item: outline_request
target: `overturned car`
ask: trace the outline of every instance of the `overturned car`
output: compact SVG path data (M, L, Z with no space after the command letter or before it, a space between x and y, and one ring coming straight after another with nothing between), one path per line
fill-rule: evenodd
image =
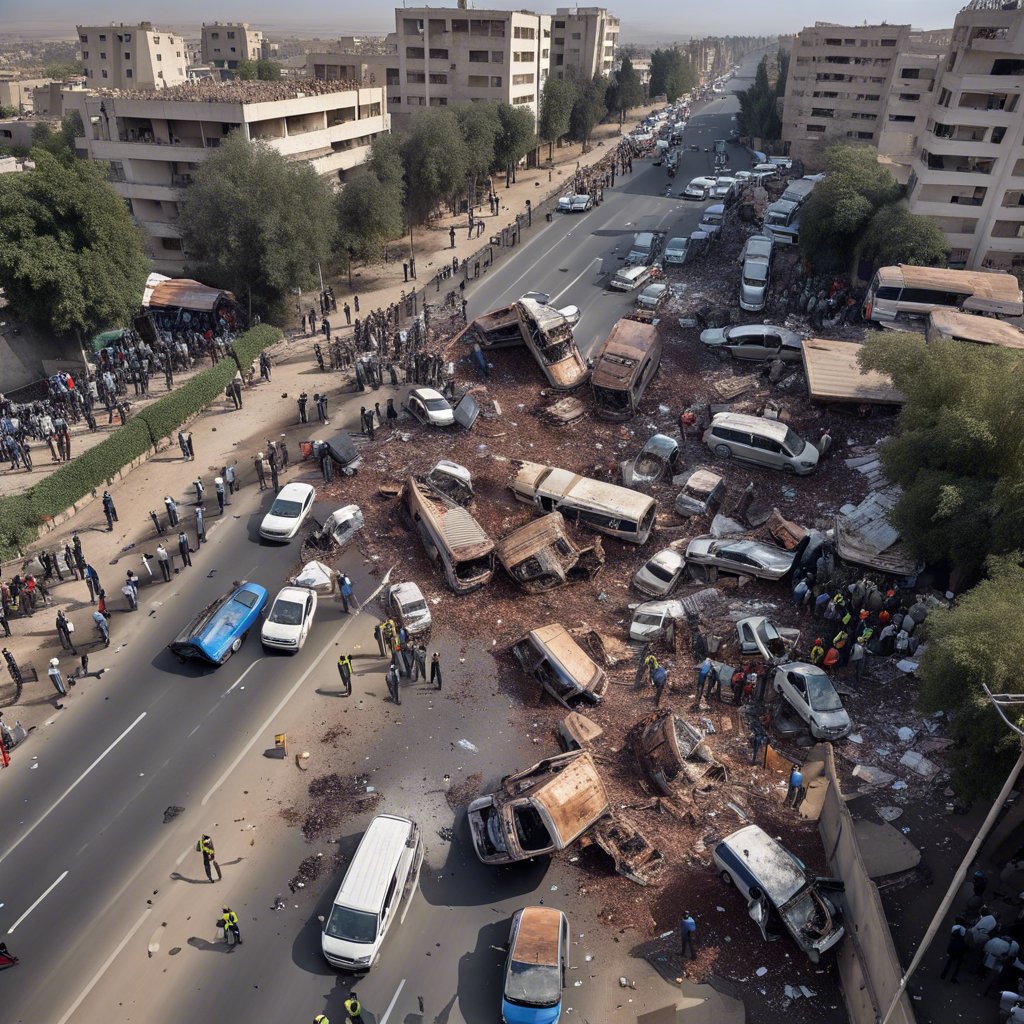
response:
M604 562L603 549L598 539L588 548L578 548L567 533L562 515L556 511L528 523L503 538L495 547L498 559L505 570L527 592L538 593L572 582L592 578Z
M662 795L673 797L686 797L695 788L705 788L709 783L727 780L726 768L711 753L705 741L703 733L668 709L663 709L644 718L631 729L629 739L643 771Z

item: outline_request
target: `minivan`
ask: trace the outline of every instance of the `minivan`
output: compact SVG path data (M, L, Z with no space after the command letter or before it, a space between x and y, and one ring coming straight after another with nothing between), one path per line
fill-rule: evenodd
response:
M374 818L366 830L349 865L324 925L322 936L322 952L329 963L343 970L368 971L377 958L386 933L415 889L423 856L422 838L417 824L406 818L383 814Z
M512 651L524 672L533 677L548 693L569 710L573 704L583 701L595 705L601 702L608 685L608 677L604 670L593 661L561 624L554 623L532 630L512 646Z
M725 208L724 204L716 203L705 208L699 227L699 229L706 232L713 237L717 237L721 229L724 220L725 212Z
M809 475L818 463L818 452L815 446L805 441L784 423L774 419L724 411L714 416L702 439L720 458L732 458L800 475Z

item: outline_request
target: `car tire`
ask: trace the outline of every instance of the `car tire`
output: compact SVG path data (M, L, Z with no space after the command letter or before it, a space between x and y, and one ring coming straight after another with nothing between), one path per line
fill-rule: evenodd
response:
M787 462L782 465L782 471L788 475L795 475L795 469L791 464Z
M727 460L732 458L732 451L727 445L716 445L714 450L716 455L719 457Z
M724 869L720 871L720 878L727 886L735 886L735 882L731 874L728 870Z
M247 632L242 634L242 636L235 639L232 643L230 649L232 653L236 653L241 647L247 636Z

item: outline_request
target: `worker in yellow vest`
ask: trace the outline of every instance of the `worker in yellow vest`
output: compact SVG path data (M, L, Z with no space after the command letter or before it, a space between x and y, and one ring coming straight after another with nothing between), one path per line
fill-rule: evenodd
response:
M350 1022L350 1024L363 1024L361 1013L361 1005L358 999L356 992L352 991L344 1002L344 1006Z

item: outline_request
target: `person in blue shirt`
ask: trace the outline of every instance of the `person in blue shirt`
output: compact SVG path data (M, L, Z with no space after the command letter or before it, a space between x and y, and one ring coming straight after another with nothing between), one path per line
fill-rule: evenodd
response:
M791 772L785 803L790 804L795 808L799 807L800 799L800 794L803 787L803 777L801 772L797 766L794 766Z
M681 958L685 958L688 954L691 959L696 959L696 955L694 947L694 941L696 929L696 923L689 911L685 911L680 923Z

